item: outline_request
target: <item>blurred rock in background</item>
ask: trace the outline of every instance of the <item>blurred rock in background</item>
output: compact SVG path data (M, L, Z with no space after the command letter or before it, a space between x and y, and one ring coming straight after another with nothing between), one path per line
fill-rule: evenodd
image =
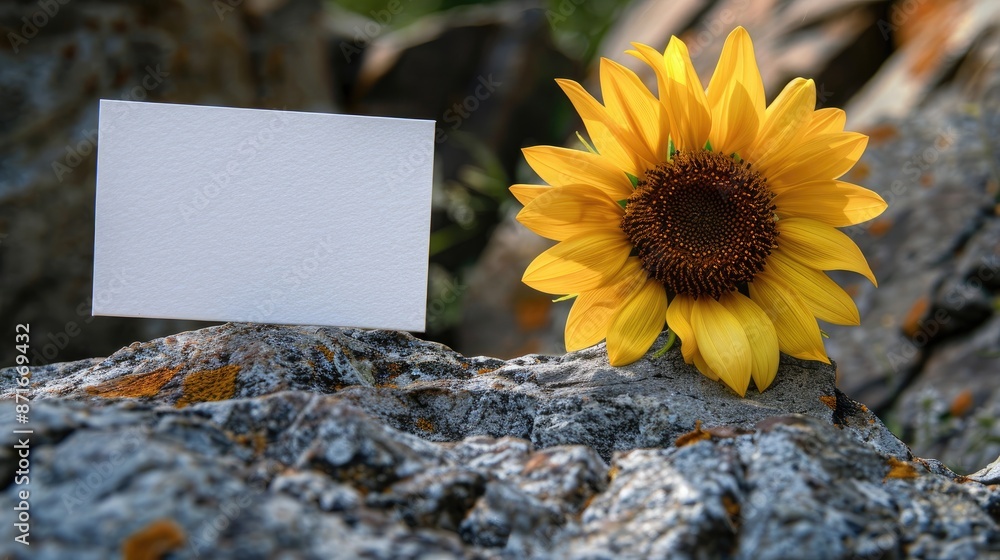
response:
M106 355L131 342L204 325L188 321L123 319L91 316L96 148L99 98L111 99L322 111L334 110L334 86L326 55L320 1L250 2L241 10L229 10L227 4L191 0L124 2L80 0L56 4L58 12L49 15L35 2L4 3L0 8L0 107L0 314L11 329L15 323L31 323L33 363L50 363L94 355ZM1 363L13 363L13 344L0 349ZM114 298L113 292L95 297Z
M580 146L573 131L583 129L553 80L556 76L580 80L596 94L597 57L606 56L646 72L623 52L633 40L663 48L672 34L686 40L701 77L709 77L729 30L743 24L752 35L770 100L791 77L815 78L821 105L846 108L850 127L872 135L868 153L847 179L878 191L890 202L890 210L874 224L850 232L864 248L881 283L878 291L845 275L842 279L855 293L864 322L860 329L831 328L828 349L838 363L841 388L872 407L923 456L938 456L960 471L1000 452L998 368L997 283L984 275L997 268L998 109L997 67L999 4L985 0L856 0L834 3L811 0L551 0L480 2L444 0L416 3L370 0L143 1L75 0L50 16L29 0L0 6L0 278L0 313L9 323L32 322L37 364L109 354L124 345L201 325L189 322L90 317L97 99L104 98L431 118L438 123L426 338L442 341L464 353L511 357L529 352L562 353L562 328L570 303L557 304L519 282L526 264L550 243L528 232L511 219L519 208L505 188L512 183L537 181L520 156L520 147L541 144ZM12 348L2 347L0 362L11 363Z

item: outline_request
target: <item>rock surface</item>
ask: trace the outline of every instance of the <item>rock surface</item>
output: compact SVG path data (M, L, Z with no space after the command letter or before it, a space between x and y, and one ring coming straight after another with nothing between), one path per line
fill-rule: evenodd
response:
M990 468L973 478L956 475L937 462L913 457L870 411L834 388L834 367L784 358L777 381L768 391L742 399L683 363L676 349L655 360L649 357L624 368L610 368L603 345L561 357L527 356L507 361L464 357L442 346L395 332L231 324L130 345L110 357L33 368L30 394L32 559L138 557L138 551L172 551L172 558L802 558L1000 558L1000 490ZM0 464L11 482L16 458L9 433L0 447ZM29 558L13 541L13 525L0 528L0 553ZM0 393L12 397L14 370L0 370ZM13 405L0 410L0 421L14 425ZM3 499L10 502L21 487L8 482Z

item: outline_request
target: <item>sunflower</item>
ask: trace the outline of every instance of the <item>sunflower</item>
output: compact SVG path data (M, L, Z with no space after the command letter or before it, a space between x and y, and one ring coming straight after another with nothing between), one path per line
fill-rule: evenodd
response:
M887 206L878 194L838 179L855 165L866 147L867 136L844 130L845 112L835 108L816 109L816 89L813 80L794 78L768 106L750 38L744 28L736 28L728 37L709 85L704 90L683 42L672 37L664 53L638 43L629 53L651 66L656 75L659 97L653 95L634 72L606 58L600 61L601 104L574 81L556 80L580 115L590 140L586 151L549 146L525 148L524 157L546 185L514 185L509 189L524 206L516 219L535 233L559 242L533 260L522 280L536 290L575 299L566 323L565 342L569 352L606 340L610 364L617 366L634 362L646 353L666 325L681 342L682 358L710 378L720 380L743 397L752 379L760 392L768 387L776 375L780 351L798 358L829 362L817 320L844 325L859 325L859 313L852 299L823 271L847 269L877 283L860 249L838 227L856 225L878 216Z

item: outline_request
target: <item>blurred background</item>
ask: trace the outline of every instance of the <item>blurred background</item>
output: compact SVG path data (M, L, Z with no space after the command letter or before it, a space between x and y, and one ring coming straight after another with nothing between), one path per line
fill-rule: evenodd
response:
M562 352L562 327L569 307L520 283L525 265L550 243L526 231L511 219L520 207L505 189L512 183L538 181L519 154L522 147L541 144L581 147L574 134L582 128L553 78L575 78L599 96L595 77L599 57L610 57L652 77L623 52L635 40L663 49L672 34L684 39L706 84L729 30L741 24L752 33L769 100L796 75L816 79L819 105L846 108L849 127L872 136L865 158L846 178L880 192L891 207L878 221L848 231L866 252L882 286L877 290L849 275L837 277L857 299L865 324L855 329L829 327L828 351L838 365L840 388L874 409L920 456L940 458L959 472L983 466L1000 454L1000 269L998 65L1000 4L989 0L553 0L476 2L459 0L147 0L7 0L0 5L0 315L12 334L15 323L31 322L35 365L110 354L126 344L208 325L204 323L90 317L98 98L421 118L438 122L426 334L465 354L503 356ZM13 344L0 345L0 363L13 363Z

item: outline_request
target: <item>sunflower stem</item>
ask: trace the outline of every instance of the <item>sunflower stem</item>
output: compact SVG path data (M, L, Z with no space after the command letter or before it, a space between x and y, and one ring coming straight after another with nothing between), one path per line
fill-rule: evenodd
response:
M652 358L656 359L662 357L673 345L677 338L675 331L670 330L666 344L652 355Z
M578 138L590 153L597 155L598 153L595 148L588 143L585 138L581 135L579 131L577 131L576 134Z

